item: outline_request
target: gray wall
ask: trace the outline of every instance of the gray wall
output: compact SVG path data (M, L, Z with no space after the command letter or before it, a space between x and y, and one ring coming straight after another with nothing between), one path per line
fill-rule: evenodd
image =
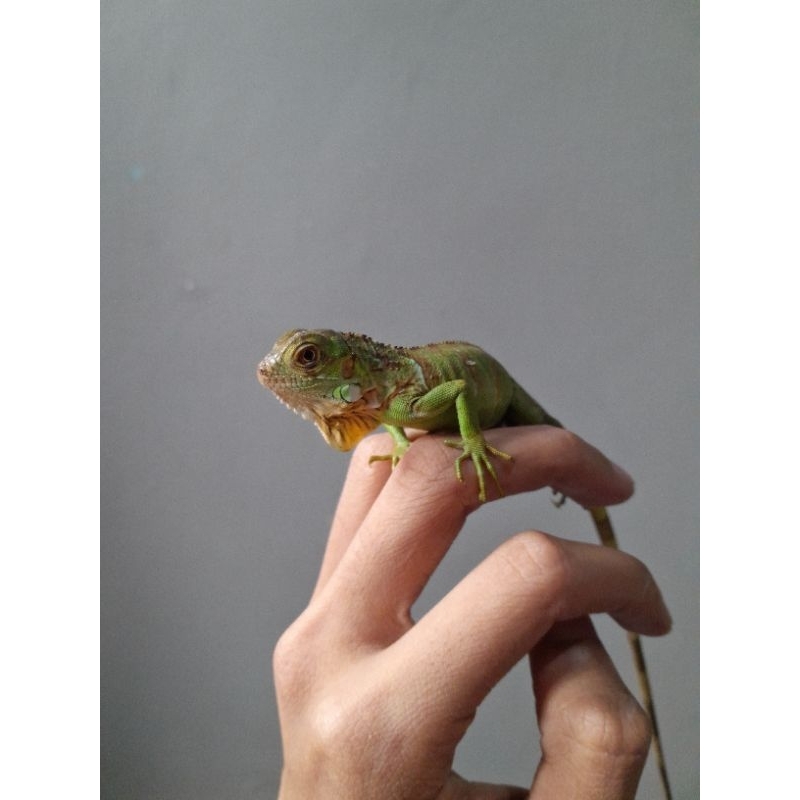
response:
M689 0L552 2L286 2L107 0L102 9L102 193L103 785L106 798L251 798L275 795L281 754L270 672L271 646L307 601L348 457L328 450L313 427L285 411L255 380L255 365L283 329L305 325L352 329L408 345L445 338L469 338L497 355L554 414L633 473L637 495L614 514L622 543L652 567L674 612L675 633L646 643L677 798L698 795L698 8ZM514 670L486 702L458 757L457 768L468 776L529 783L537 748L525 665ZM586 516L574 506L555 511L544 492L491 504L473 516L420 603L421 612L502 539L527 527L593 540ZM602 619L599 627L625 677L632 678L623 634ZM639 796L656 797L658 784L650 764Z

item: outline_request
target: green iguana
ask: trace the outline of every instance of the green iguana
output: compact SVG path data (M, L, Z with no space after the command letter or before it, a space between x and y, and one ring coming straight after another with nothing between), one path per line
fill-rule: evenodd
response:
M502 491L490 456L510 461L511 456L489 445L482 432L495 426L544 425L564 427L550 415L509 374L498 361L477 346L464 342L452 341L407 348L381 344L364 335L326 330L297 329L284 333L258 367L258 380L292 410L314 422L330 446L346 452L368 433L382 424L395 440L392 452L370 460L389 460L394 467L411 444L403 428L459 433L460 440L444 440L445 444L461 451L455 460L456 477L462 481L462 463L470 458L477 474L480 502L486 501L486 473L490 475L502 495ZM642 697L652 725L653 747L666 799L672 800L649 681L639 635L628 632ZM618 545L605 507L594 507L588 509L602 543L615 549Z

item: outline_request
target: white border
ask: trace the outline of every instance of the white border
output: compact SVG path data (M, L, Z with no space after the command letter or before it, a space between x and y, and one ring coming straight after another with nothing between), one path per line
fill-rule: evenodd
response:
M3 109L2 137L4 218L2 243L4 284L1 322L4 409L3 542L2 566L4 726L7 732L0 792L4 797L90 797L98 795L99 711L99 358L98 268L99 264L99 10L94 3L14 5L3 13L4 45L0 51Z
M705 797L743 798L788 796L796 785L798 681L795 655L800 561L796 553L800 535L798 519L798 386L800 293L798 289L800 220L797 197L800 190L799 151L797 13L793 3L752 4L707 2L702 5L702 152L702 269L702 526L702 649L701 698L702 789Z

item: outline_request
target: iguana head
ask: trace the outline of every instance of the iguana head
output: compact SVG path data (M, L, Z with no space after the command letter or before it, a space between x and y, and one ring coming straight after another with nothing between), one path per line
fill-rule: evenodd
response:
M370 367L364 361L375 360L375 352L361 353L350 335L328 330L295 329L284 333L258 367L258 378L262 385L269 389L287 406L305 418L314 422L329 445L339 450L349 450L364 436L380 424L379 409L384 395L370 378Z

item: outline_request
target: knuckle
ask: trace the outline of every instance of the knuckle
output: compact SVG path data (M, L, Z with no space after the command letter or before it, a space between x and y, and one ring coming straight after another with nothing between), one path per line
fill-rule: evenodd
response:
M331 756L339 751L346 754L351 753L354 749L355 732L358 726L358 719L340 698L321 699L309 713L309 729L311 734L310 738L315 744L316 749L320 752Z
M276 643L273 652L273 667L276 673L283 673L292 670L294 664L297 659L298 649L298 637L293 626L283 632Z
M570 716L570 730L571 738L584 749L603 756L622 758L646 759L652 735L649 718L632 696L624 695L606 699L596 696L584 701L579 708L572 709Z
M583 439L571 430L564 428L560 428L552 430L552 435L557 437L559 448L568 459L572 461L582 456L586 450L586 444Z
M445 497L471 497L473 506L476 502L474 488L458 481L454 473L454 451L442 445L438 437L421 435L414 438L411 445L392 469L393 480L397 486L415 496L415 504L435 506L440 505ZM390 463L385 459L393 450L393 442L389 434L376 434L367 437L358 444L354 452L353 463L357 469L366 471L376 466L372 459L380 458L384 464ZM461 505L468 505L467 500L461 499Z
M585 446L584 440L571 430L565 428L557 429L557 434L563 443L564 447L573 451L582 451Z
M576 465L580 465L585 459L587 452L586 444L576 433L562 428L553 430L553 436L557 437L558 447L552 465L555 483L568 483L575 478Z
M276 689L279 696L288 698L306 693L313 680L314 651L319 647L318 642L320 635L319 626L316 620L306 612L297 619L279 638L273 650L272 663Z
M281 636L275 646L272 659L274 677L277 691L279 695L291 695L296 693L295 687L299 681L301 670L302 660L296 636L292 628L288 628Z
M566 552L558 540L543 533L535 531L527 531L516 535L506 542L503 548L503 554L511 567L516 571L526 584L536 588L537 592L553 600L559 598L567 587L569 580L569 564Z
M413 438L412 445L400 461L400 466L419 474L424 481L434 479L438 474L452 469L454 454L453 450L444 446L439 438L426 434ZM452 473L447 476L452 478Z
M318 698L308 713L309 742L320 758L346 768L348 764L355 766L364 763L365 758L374 763L382 751L386 751L389 758L398 753L397 748L408 734L390 712L391 704L374 691L375 687L368 685L346 694L339 692L327 693Z
M417 438L404 456L395 470L394 479L403 490L414 494L416 506L427 511L441 513L443 508L453 508L461 512L464 507L477 502L476 488L468 481L461 482L457 479L455 468L456 451L443 445L439 438L432 436L424 435Z

